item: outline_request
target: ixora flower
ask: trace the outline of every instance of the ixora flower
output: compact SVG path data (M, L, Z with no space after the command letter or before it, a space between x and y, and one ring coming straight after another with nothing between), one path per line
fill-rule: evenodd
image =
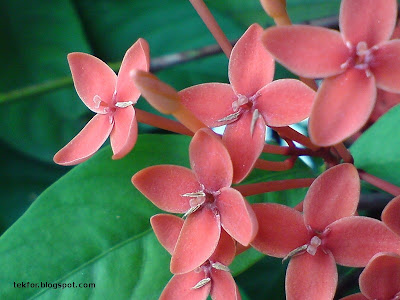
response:
M256 249L265 254L286 259L291 257L286 276L286 293L287 299L333 299L337 283L337 272L336 263L346 266L357 267L364 267L376 252L389 252L400 253L400 238L383 223L375 219L364 217L354 216L357 208L360 189L358 172L352 164L341 164L328 170L318 177L310 187L303 204L303 214L292 208L274 203L254 204L253 208L259 223L259 231L251 244Z
M183 104L201 121L209 127L215 127L227 124L223 137L223 142L227 148L231 157L234 169L233 182L238 183L247 176L262 151L265 141L265 125L280 127L299 122L308 117L310 112L315 92L300 81L292 79L284 79L271 82L274 75L274 61L270 53L266 51L261 42L261 37L263 30L258 24L252 24L238 41L232 50L229 62L229 80L231 84L217 83L207 83L193 86L183 90L179 93Z
M234 240L222 229L218 244L214 252L201 266L190 272L173 276L165 288L160 297L161 300L184 300L188 299L199 300L206 299L210 293L212 300L227 299L237 300L241 298L237 287L228 267L234 258L236 249ZM171 254L173 254L174 249L185 221L177 216L163 214L159 214L152 217L150 221L154 231L158 239L165 249Z
M127 50L122 62L118 77L111 68L99 59L91 55L83 53L72 53L68 55L68 59L75 87L79 96L86 106L96 114L74 139L70 141L67 145L55 154L54 160L57 164L66 165L73 165L78 164L88 159L99 149L109 136L113 153L113 159L121 158L131 151L136 142L137 136L137 123L133 106L139 98L140 93L133 83L130 74L134 69L149 71L149 48L147 43L144 39L140 39Z
M400 299L400 256L393 253L386 253L379 253L374 256L360 275L359 282L361 293L359 293L342 298L342 300L372 300L376 299L383 300L396 300Z
M238 191L230 187L232 180L232 164L228 152L218 137L208 127L197 131L190 144L189 153L192 170L180 166L168 165L162 165L154 166L141 170L132 177L132 183L140 191L154 204L161 209L173 213L185 213L186 218L171 259L171 272L175 274L187 273L202 265L213 253L220 237L221 226L236 240L244 245L248 245L254 237L258 229L257 221L253 211L248 203Z
M317 94L310 117L309 124L310 137L315 144L322 146L328 146L337 144L357 131L366 123L374 106L376 95L376 87L392 92L400 93L400 40L388 41L395 27L397 11L397 0L342 0L339 21L341 33L328 29L303 25L274 27L266 30L263 35L263 43L276 59L289 69L300 76L312 78L328 78L324 80Z
M389 228L400 236L400 220L399 216L400 212L400 196L397 196L388 203L382 213L381 219Z

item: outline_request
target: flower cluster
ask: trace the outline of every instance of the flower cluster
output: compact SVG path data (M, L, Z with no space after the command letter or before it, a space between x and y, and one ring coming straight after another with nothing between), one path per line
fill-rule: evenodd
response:
M77 164L90 158L110 136L114 159L120 159L132 150L138 135L134 106L141 93L157 110L175 116L181 123L154 116L152 125L193 136L189 148L191 169L173 165L150 166L133 175L132 184L159 209L183 216L160 214L152 217L151 224L159 241L171 255L170 270L174 275L161 294L161 299L206 299L210 294L213 299L240 299L239 291L228 267L240 251L250 246L267 255L289 260L286 276L286 299L333 299L338 281L337 264L352 267L366 267L359 279L362 294L345 299L398 299L400 292L400 281L390 279L400 269L400 197L395 198L382 212L382 221L357 215L360 192L360 176L367 181L369 177L354 167L351 155L342 142L355 133L368 121L375 103L377 88L400 94L400 40L389 40L395 27L397 6L396 0L342 0L339 21L340 31L304 25L286 25L264 29L258 24L252 24L230 50L220 33L216 38L229 56L228 83L205 83L189 87L178 92L149 73L149 48L147 42L140 38L126 53L118 76L103 62L88 54L72 53L68 57L74 83L79 96L88 108L96 114L81 132L53 157L56 163L67 165ZM257 167L265 170L291 168L293 163L263 161L260 157L262 151L294 156L306 155L323 157L327 170L315 179L298 209L275 203L249 204L245 196L278 190L309 186L311 181L272 182L233 186L240 183ZM289 24L283 1L262 0L263 8L280 23ZM302 79L273 80L275 59ZM288 143L288 147L265 144L266 127L274 129ZM309 117L310 139L287 127ZM227 125L221 137L209 128ZM318 90L314 82L300 77L324 79ZM211 17L200 14L210 27L216 26ZM304 144L308 149L296 148L294 141ZM386 182L386 190L399 190Z

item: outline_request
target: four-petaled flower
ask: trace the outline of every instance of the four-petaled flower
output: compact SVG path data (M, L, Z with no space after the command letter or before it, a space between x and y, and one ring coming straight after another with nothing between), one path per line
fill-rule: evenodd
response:
M261 36L263 29L257 24L252 24L238 41L232 51L229 61L229 80L231 84L217 83L207 83L193 86L183 90L179 93L183 104L199 119L209 127L214 127L228 124L223 135L223 141L230 154L234 169L233 182L237 183L243 180L251 170L262 150L265 142L265 125L280 127L299 122L308 117L310 112L315 92L300 81L292 79L284 79L271 82L274 75L274 61L270 53L266 51L261 42Z
M189 153L192 170L180 166L168 165L153 166L140 171L132 177L132 184L158 207L163 210L174 213L185 213L186 218L171 259L171 272L175 274L187 273L202 265L213 253L220 237L221 227L240 243L247 246L254 237L258 229L257 220L251 207L238 191L230 187L232 180L232 164L228 152L218 137L208 127L197 131L190 144Z
M235 257L235 241L222 229L218 244L213 254L196 269L187 273L174 275L165 288L160 297L160 300L184 300L188 299L195 300L205 300L210 293L212 300L225 299L229 299L236 300L241 298L237 287L228 267ZM176 244L183 226L185 220L172 215L160 214L152 217L150 221L154 231L158 239L164 248L172 255Z
M83 53L72 53L68 55L68 59L75 87L79 96L86 106L96 114L74 139L70 141L67 145L55 154L54 160L57 164L66 165L73 165L78 164L88 159L99 149L109 136L113 153L113 159L119 159L126 155L134 147L137 137L137 123L133 106L139 98L140 93L133 83L130 73L135 69L149 71L149 48L147 42L143 39L139 39L127 51L122 62L118 77L111 68L99 59L91 55Z
M359 285L361 292L341 299L344 300L372 300L376 299L383 300L396 300L400 299L400 256L394 253L387 253L383 252L375 255L367 265L359 277Z
M302 25L274 27L266 30L263 36L263 43L276 59L289 69L300 76L314 78L328 78L324 80L317 94L309 120L309 131L312 141L318 145L325 146L337 144L357 131L366 123L374 106L376 95L376 87L392 92L400 93L400 40L388 41L395 27L397 11L397 0L342 0L339 21L341 33L325 28Z
M256 204L252 206L259 222L259 231L251 245L258 250L270 256L286 258L292 257L287 270L286 279L286 299L332 299L336 290L337 280L337 272L336 263L346 266L357 267L365 266L374 254L385 251L400 253L400 238L383 223L375 219L365 217L353 216L357 208L360 189L360 183L358 173L354 166L350 164L341 164L328 170L318 177L310 187L303 204L303 214L292 208L275 203Z

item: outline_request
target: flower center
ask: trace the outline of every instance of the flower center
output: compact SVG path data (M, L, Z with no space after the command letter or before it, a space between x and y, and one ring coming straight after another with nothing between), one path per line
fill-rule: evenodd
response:
M248 97L244 95L239 94L238 96L237 94L237 100L235 100L232 104L233 113L217 121L220 122L228 122L230 123L235 121L239 118L242 113L249 110L253 108L255 99L259 96L256 94L250 97Z
M191 288L194 289L198 289L204 286L210 282L211 282L211 272L212 268L223 271L230 272L230 269L226 266L219 262L213 262L209 260L208 261L203 264L203 265L199 267L194 270L196 273L204 272L205 278L199 281L196 285Z
M186 197L190 197L191 199L189 200L190 208L184 215L184 218L193 213L205 205L209 205L214 211L216 209L215 198L216 196L220 194L220 192L219 191L215 192L211 192L205 191L204 187L203 185L201 190L195 192L191 192L183 194L180 196Z
M371 48L368 48L367 42L361 41L354 47L348 41L347 46L351 52L350 56L346 62L341 65L342 69L346 69L350 67L353 67L357 69L364 70L366 73L367 77L371 76L370 67L373 61L374 57L374 52L378 49L377 45Z

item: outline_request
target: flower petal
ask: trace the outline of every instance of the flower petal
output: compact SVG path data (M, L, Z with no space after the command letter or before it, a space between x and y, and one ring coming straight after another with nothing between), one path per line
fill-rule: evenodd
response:
M236 300L240 299L240 295L237 295L237 287L233 277L232 277L231 273L222 270L218 270L213 268L211 272L212 285L210 293L212 300L223 300L227 299L232 300Z
M222 139L224 144L228 150L233 163L233 183L240 183L251 171L256 161L260 155L264 146L265 140L265 132L266 130L263 118L259 115L252 134L251 127L253 115L253 112L249 111L241 115L239 120L231 124L227 125Z
M301 213L294 209L283 205L272 203L253 204L252 206L259 224L259 229L257 234L251 245L257 250L270 256L283 258L291 251L307 243L310 238L309 234L304 224L303 217Z
M180 97L183 105L197 117L201 121L209 127L216 127L227 124L230 121L218 121L234 113L232 106L233 102L237 100L237 97L232 88L229 84L219 83L206 83L204 84L196 85L185 89L179 92Z
M257 220L252 208L239 192L232 188L223 188L217 198L216 204L219 212L220 213L221 223L224 229L237 241L246 247L254 238L258 230L258 225Z
M346 62L350 54L349 50L344 43L342 37L339 32L321 27L315 27L304 25L295 25L291 26L285 26L273 27L266 30L263 35L262 40L268 51L283 65L293 72L301 76L313 78L326 77L338 74L343 71L341 65Z
M360 192L360 181L357 170L352 164L341 164L327 170L323 173L313 182L308 191L304 201L303 208L305 224L309 225L314 230L322 232L329 224L344 217L352 216L356 212L359 200Z
M341 4L339 21L340 29L345 40L355 46L362 41L366 42L369 47L371 47L381 42L389 39L394 29L396 23L397 7L396 0L382 0L378 1L374 0L343 0Z
M394 40L381 44L379 47L374 53L373 61L371 64L371 70L375 76L377 87L393 93L400 93L400 40Z
M269 126L285 126L299 122L309 117L316 92L310 88L299 80L289 79L283 79L274 81L263 88L256 94L260 95L255 99L255 107L258 108L264 119L265 123Z
M190 272L204 263L213 253L219 241L221 229L219 216L211 209L206 206L190 214L187 218L182 229L171 260L170 268L172 273L179 274Z
M165 211L176 213L184 213L190 209L190 198L182 196L187 193L193 193L201 190L200 185L197 180L194 173L189 169L180 166L170 165L159 165L143 169L135 174L132 178L132 182L135 187L156 206Z
M305 299L310 300L333 299L336 289L338 278L337 269L334 258L330 253L326 254L321 251L317 251L317 253L313 256L307 253L291 258L287 271L285 283L286 293L286 299Z
M113 105L113 96L116 85L117 77L113 70L109 66L99 59L91 55L84 53L74 52L76 53L71 53L67 56L73 79L75 88L79 96L88 108L94 112L104 114L104 108Z
M390 253L379 253L373 257L361 274L359 279L361 292L370 299L395 299L395 295L400 291L400 256Z
M117 90L116 99L117 102L124 102L131 101L135 104L140 95L140 91L137 89L131 76L131 72L135 69L146 71L150 70L149 69L149 62L150 58L149 53L149 47L147 41L141 38L139 38L127 51L124 57L118 74L117 85L116 92Z
M357 294L350 295L340 299L341 300L369 300L369 298L366 298L363 294L359 293L355 293Z
M379 252L389 252L400 253L400 238L386 226L381 222L375 219L365 217L353 216L340 219L329 225L327 228L329 232L323 241L323 247L331 251L337 263L345 266L356 267L364 267L372 257L374 255Z
M131 151L135 144L137 139L138 133L138 127L134 109L131 105L125 108L117 108L114 114L114 127L110 135L110 140L112 149L114 154L112 157L114 159L119 159L123 157Z
M109 116L107 115L97 114L87 124L69 143L56 153L53 159L55 163L62 165L75 165L87 160L98 150L107 139L113 127L113 123L110 123Z
M151 217L150 222L154 232L158 240L163 247L172 255L180 233L184 223L183 219L173 215L163 214L158 214Z
M231 160L228 152L219 138L208 128L205 128L197 131L192 140L189 147L189 153L191 166L197 177L199 182L204 185L205 189L209 192L215 192L221 189L221 188L230 186L232 182L233 169Z
M263 28L257 24L252 24L246 31L234 46L232 50L229 62L229 79L236 94L244 95L248 97L252 96L261 88L273 80L274 72L274 60L271 54L266 50L261 41L261 36L263 32Z
M400 212L400 196L397 196L388 203L382 213L382 221L393 231L399 235L400 235L400 220L399 216Z
M209 283L197 289L192 289L197 283L206 278L204 272L197 272L192 271L192 272L186 274L176 275L173 276L164 289L159 299L162 300L172 300L170 299L179 300L185 300L189 299L194 300L206 300L211 288L211 284Z
M236 252L236 244L235 242L232 238L225 230L221 229L221 232L218 244L214 252L210 258L210 260L215 262L219 262L226 266L230 265L233 260L234 260Z
M336 144L342 141L357 131L365 124L369 117L374 106L376 95L375 81L373 76L367 77L364 71L353 68L338 76L330 78L324 80L317 94L312 110L309 122L309 131L312 141L319 146L328 146Z

